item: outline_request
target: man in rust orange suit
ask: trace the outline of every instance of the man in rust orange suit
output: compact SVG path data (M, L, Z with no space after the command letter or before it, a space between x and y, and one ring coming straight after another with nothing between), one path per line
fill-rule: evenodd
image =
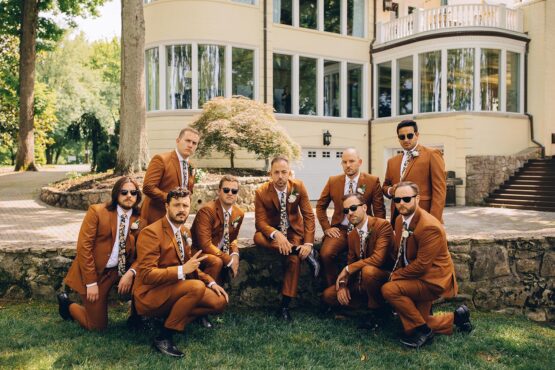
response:
M155 155L151 160L146 171L143 183L143 191L145 198L141 208L141 218L145 220L148 225L163 217L166 213L165 204L167 193L172 189L179 187L187 188L192 194L194 185L194 168L190 162L190 158L196 151L200 138L198 131L192 128L185 128L180 131L179 135L176 139L176 148L172 151Z
M405 333L401 340L404 345L413 348L418 348L432 341L434 333L451 335L454 323L462 332L470 332L472 328L469 309L463 304L452 313L431 316L430 311L433 301L441 297L454 297L457 293L457 285L453 263L447 245L447 239L443 225L433 216L418 206L420 198L418 185L411 182L401 182L396 187L393 200L401 216L396 219L395 230L394 254L396 258L390 281L382 286L382 295L393 307L400 317Z
M174 357L183 357L183 353L173 343L173 333L183 331L186 325L198 317L223 311L228 301L228 296L224 289L217 284L213 278L199 270L199 266L204 257L199 257L200 251L192 256L191 249L191 233L184 225L189 213L190 205L190 195L187 189L177 188L168 192L166 200L167 215L142 230L137 242L138 277L133 291L137 312L148 317L163 317L164 322L159 335L154 341L154 345L161 353Z
M445 204L446 194L445 166L442 154L439 150L428 148L418 143L419 135L417 123L412 120L406 120L399 123L397 127L397 132L399 141L403 149L403 153L389 159L383 186L383 191L385 196L391 199L395 191L395 187L402 181L410 181L416 183L420 189L420 207L434 216L441 222L443 222L442 215ZM398 211L392 201L391 208L391 223L395 226L395 220L398 215Z
M366 307L372 310L378 310L383 307L384 301L380 291L381 287L388 279L392 265L390 260L393 231L391 225L387 220L367 215L367 206L362 195L357 193L344 195L343 200L342 214L347 215L350 223L354 226L348 235L348 250L347 265L340 273L335 284L328 287L323 294L323 300L332 307L345 306L353 308Z
M67 293L59 293L57 297L59 305L59 312L63 319L76 321L84 328L88 330L102 330L106 328L108 319L108 294L113 285L117 284L119 294L130 294L136 272L135 249L135 241L140 228L144 226L139 217L138 205L142 199L138 184L134 179L124 176L117 180L111 192L111 201L106 204L96 204L89 207L82 224L78 237L76 257L69 270L64 282L81 296L82 305L70 301ZM132 316L129 323L137 318Z
M326 275L326 282L328 286L335 283L338 272L338 255L347 248L347 234L352 228L349 223L347 215L342 214L342 196L349 194L357 194L361 196L366 207L367 214L384 220L386 216L381 185L378 177L360 171L362 160L355 148L348 148L343 152L341 163L344 174L330 177L324 188L316 205L316 215L325 234L320 252L323 268ZM333 200L334 206L334 212L330 223L326 212L329 205Z
M280 254L285 261L286 268L282 290L282 305L279 313L281 318L286 321L291 321L289 306L292 297L296 297L300 270L300 263L306 259L317 277L320 268L316 252L313 248L315 229L315 220L306 189L302 181L290 179L291 172L288 159L282 156L278 156L271 161L270 180L259 187L255 193L255 222L256 232L254 236L255 244Z

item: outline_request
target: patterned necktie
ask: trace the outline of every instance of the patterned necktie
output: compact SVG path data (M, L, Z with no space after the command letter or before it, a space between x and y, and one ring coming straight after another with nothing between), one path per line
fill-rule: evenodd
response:
M126 241L125 230L127 215L123 213L120 217L119 227L118 234L119 247L118 260L118 275L123 276L126 271L126 259L125 255L126 251Z
M402 180L405 175L406 170L408 167L408 166L412 159L413 158L412 151L408 151L407 154L407 158L402 167L401 172L401 178Z
M228 212L224 210L224 222L223 241L223 245L222 249L223 253L229 254L230 245L229 224L229 220L230 216Z
M348 194L353 194L354 192L354 183L352 180L350 181L349 182Z
M402 236L401 241L400 239L400 244L396 261L395 262L393 269L391 270L392 272L396 270L399 265L400 261L402 261L401 264L405 266L408 265L408 261L407 261L405 256L406 252L406 247L407 237ZM408 232L408 226L406 222L403 222L403 226L402 230Z
M286 193L285 191L280 194L280 223L279 228L281 232L284 236L287 236L288 223L286 205Z
M365 232L361 230L358 230L360 240L360 244L359 259L364 259L364 254L366 245L365 244Z
M180 231L177 231L175 235L176 239L180 254L181 261L185 262L185 256L182 239L180 233Z
M182 186L183 188L187 188L188 186L188 162L184 160L182 162L183 181Z

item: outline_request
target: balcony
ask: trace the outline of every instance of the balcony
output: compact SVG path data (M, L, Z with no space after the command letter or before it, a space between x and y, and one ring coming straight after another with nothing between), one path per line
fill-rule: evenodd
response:
M403 39L424 34L458 31L462 28L473 28L488 29L513 33L523 33L523 15L521 9L509 9L504 5L472 5L463 5L443 6L438 8L418 10L407 16L386 23L378 22L377 27L376 44L394 43Z

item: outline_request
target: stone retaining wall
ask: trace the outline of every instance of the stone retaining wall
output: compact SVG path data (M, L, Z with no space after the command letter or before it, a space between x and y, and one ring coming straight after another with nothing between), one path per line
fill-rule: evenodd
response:
M449 245L455 265L459 288L459 298L480 309L523 314L536 321L555 321L555 236L526 239L517 238L498 240L464 240L450 241ZM15 299L27 298L53 300L75 255L74 244L58 243L43 247L32 248L15 245L0 246L0 297ZM234 305L253 307L277 305L280 296L282 266L278 258L269 251L247 244L249 240L242 240L240 273L228 288ZM316 281L310 277L310 270L303 264L297 305L320 305L319 295L324 287L322 280Z
M73 192L60 191L52 187L43 187L41 190L40 199L47 204L58 207L65 208L87 210L90 205L100 203L106 202L110 200L111 189L89 190L85 190ZM245 211L254 211L254 190L261 184L267 181L267 177L240 177L239 180L241 185L237 205ZM210 183L206 184L200 183L195 185L192 200L192 213L196 212L204 202L217 198L218 183Z
M530 159L536 159L541 157L541 152L540 148L534 147L522 151L516 154L507 156L466 156L466 205L483 205L486 197L503 183Z

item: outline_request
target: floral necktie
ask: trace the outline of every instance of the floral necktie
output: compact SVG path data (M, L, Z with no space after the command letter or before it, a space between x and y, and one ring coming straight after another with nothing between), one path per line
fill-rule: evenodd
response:
M353 194L354 192L354 183L352 180L350 181L349 182L348 194Z
M188 186L188 162L184 160L182 162L183 181L182 186L183 188L187 188Z
M182 239L180 233L180 231L178 230L175 235L176 239L180 254L181 261L185 262L185 256Z
M228 212L224 211L224 222L223 241L223 245L222 249L223 253L229 254L230 245L229 224L229 220L230 216Z
M123 213L120 217L119 227L118 234L119 247L118 260L118 275L123 276L126 271L126 259L125 255L126 251L126 239L125 230L127 215Z
M280 193L280 223L279 228L281 232L284 236L287 236L287 230L289 226L288 223L287 215L286 202L286 193L285 191Z
M401 179L403 179L406 173L405 173L407 168L413 157L412 152L410 151L408 152L407 153L407 158L403 165L401 172Z
M360 260L364 259L365 248L366 246L365 239L366 234L364 231L360 230L358 230L360 241L360 245L359 258Z
M401 265L404 266L408 265L408 261L406 259L406 244L408 237L402 236L398 252L397 258L393 267L392 272L396 270L399 265L400 261L401 261ZM406 222L403 222L403 226L402 230L405 231L409 232L408 225Z

